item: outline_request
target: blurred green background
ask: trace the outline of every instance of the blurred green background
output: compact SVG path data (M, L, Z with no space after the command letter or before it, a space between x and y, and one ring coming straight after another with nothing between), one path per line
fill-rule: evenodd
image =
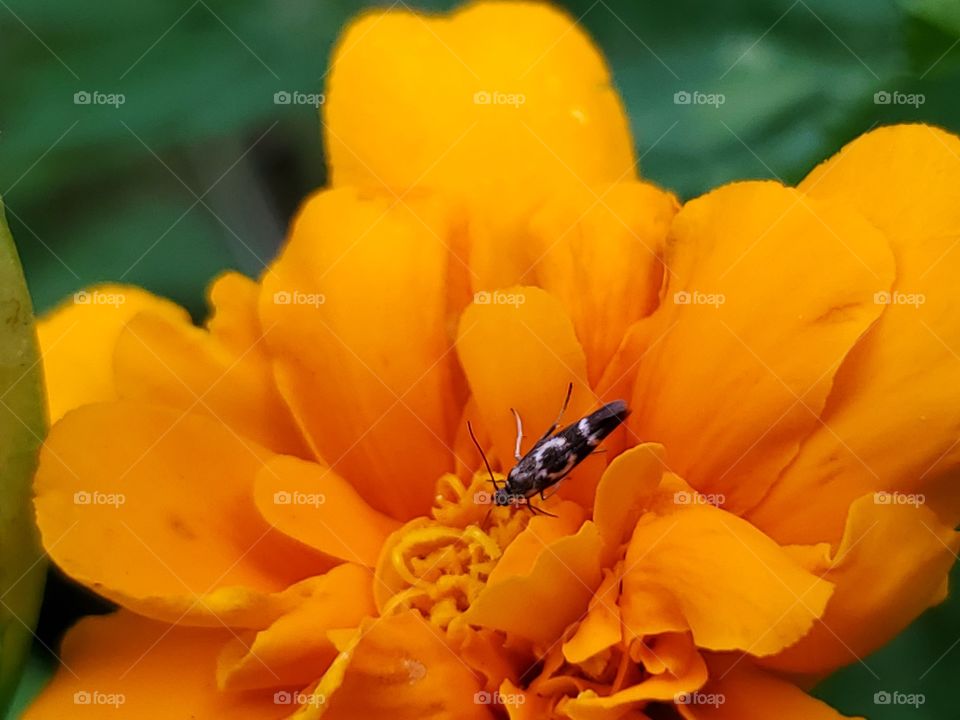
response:
M256 275L279 244L292 213L307 192L325 183L324 156L313 106L274 103L276 91L321 92L331 44L348 18L369 5L443 9L455 2L307 0L256 3L249 0L143 0L137 3L92 3L64 0L0 0L0 188L36 307L40 312L90 282L112 280L139 284L184 304L199 318L204 314L203 287L225 267ZM833 0L741 0L735 3L572 0L562 3L604 49L629 112L644 175L687 199L730 179L775 177L792 183L851 138L877 125L898 121L926 121L960 132L960 3L955 0L881 0L840 3ZM926 614L886 649L825 681L815 692L846 713L880 719L908 717L923 720L960 718L954 683L960 672L960 595ZM78 613L104 609L99 602L54 574L48 587L35 652L20 703L43 681L60 633ZM874 704L875 691L924 693L927 702L917 709ZM76 92L123 93L122 106L75 103ZM722 105L677 104L677 92L723 94Z

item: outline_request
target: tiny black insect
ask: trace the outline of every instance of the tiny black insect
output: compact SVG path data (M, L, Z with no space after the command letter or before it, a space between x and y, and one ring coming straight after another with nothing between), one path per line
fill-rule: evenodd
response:
M625 421L630 412L625 402L620 399L606 404L599 409L558 431L557 428L570 400L573 386L571 382L557 419L525 455L521 455L520 449L523 436L522 422L518 413L511 407L517 426L517 435L514 455L516 462L502 485L497 482L469 423L468 428L475 444L480 452L495 488L492 499L495 506L507 506L523 502L533 513L551 514L530 504L530 498L539 493L541 500L549 499L545 491L558 483L597 448L600 443Z

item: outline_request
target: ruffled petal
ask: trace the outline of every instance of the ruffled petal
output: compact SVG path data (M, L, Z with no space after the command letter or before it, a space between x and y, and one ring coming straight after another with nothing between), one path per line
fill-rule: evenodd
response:
M815 427L792 466L787 469L764 504L751 517L771 534L785 542L802 543L839 540L849 504L864 493L880 490L926 494L949 524L960 522L960 485L950 473L960 462L960 320L957 311L960 295L960 138L930 126L911 125L882 128L860 137L812 172L799 188L810 197L844 203L858 211L887 235L897 258L897 279L891 292L877 294L883 315L842 365L823 416L823 425Z
M753 667L748 660L737 658L721 658L711 664L711 679L699 692L683 697L676 707L685 720L767 720L772 717L782 720L842 720L846 717L822 702L812 697L795 685L776 676Z
M290 713L290 707L275 703L273 693L222 692L217 689L215 670L217 653L231 636L229 631L166 625L123 610L111 615L86 617L68 632L61 651L61 665L53 679L24 713L23 720L60 720L64 718L127 718L167 720L173 717L199 720L283 718Z
M50 422L54 423L70 410L84 404L117 399L113 371L113 353L116 342L126 323L139 312L148 311L174 322L190 322L189 315L176 304L133 286L117 285L99 285L79 292L36 323L43 361L45 383L48 399Z
M711 507L693 507L666 516L647 515L637 524L625 559L621 603L624 625L629 635L634 637L690 629L698 647L714 650L742 650L758 657L776 653L804 636L824 611L833 585L802 568L790 555L747 522L727 512Z
M674 220L669 242L667 282L660 310L641 324L655 324L655 330L638 330L642 342L626 342L627 366L639 361L629 428L641 439L665 444L671 468L702 492L722 495L726 508L738 513L754 505L794 455L801 439L816 426L835 371L846 354L883 309L873 301L875 291L889 288L893 278L893 258L884 235L855 213L811 198L773 182L746 182L729 185L687 203Z
M308 594L302 602L278 619L268 628L257 633L245 632L229 641L219 655L217 671L218 683L221 689L240 690L264 688L305 687L323 674L337 654L336 648L327 635L328 630L357 627L365 617L376 615L372 592L372 571L357 565L345 564L335 568L324 575L301 583L301 591Z
M346 30L335 50L323 113L334 186L384 187L396 193L422 187L444 190L477 210L476 217L494 217L500 227L514 226L558 185L592 185L632 176L635 158L627 120L603 58L574 19L544 3L477 2L444 16L426 17L412 12L391 10L364 14ZM506 258L488 247L483 250L494 263L478 262L494 274ZM519 281L516 274L509 281L482 283L486 288ZM510 242L498 242L498 248L510 254Z
M530 270L522 280L536 279L536 284L560 299L573 323L586 355L591 384L596 384L618 347L628 326L656 309L663 273L663 255L667 232L679 206L673 195L647 183L627 182L597 189L581 188L554 197L531 221Z
M254 500L258 509L268 523L282 532L329 556L374 567L386 538L400 526L398 522L374 510L360 497L355 488L326 466L289 457L277 457L267 462L257 475L254 491Z
M47 553L68 575L99 593L148 617L180 623L264 628L284 607L275 595L295 581L329 567L321 555L272 529L253 505L253 479L270 453L209 418L126 401L83 406L54 425L42 450L35 482L37 519Z
M295 716L298 720L312 720L321 716L326 720L354 720L358 718L390 718L394 720L417 720L427 717L438 720L491 720L493 716L485 706L474 702L474 695L482 688L479 679L446 643L442 635L413 611L398 615L368 620L352 635L333 664L313 690L314 703L306 702Z
M902 631L914 619L929 607L943 601L947 578L960 546L960 535L941 522L929 508L907 504L897 504L889 494L872 494L856 500L851 507L843 539L833 557L811 555L810 570L835 584L836 588L824 614L806 637L777 655L764 659L763 664L775 669L798 673L823 676L836 669L865 657Z
M365 199L354 190L336 190L315 194L301 209L284 252L264 276L259 306L280 390L319 457L354 485L372 507L401 519L425 513L431 505L436 478L453 467L451 446L459 408L466 395L456 381L456 359L446 326L446 213L438 203L423 201L415 210L408 206L394 207L385 200Z

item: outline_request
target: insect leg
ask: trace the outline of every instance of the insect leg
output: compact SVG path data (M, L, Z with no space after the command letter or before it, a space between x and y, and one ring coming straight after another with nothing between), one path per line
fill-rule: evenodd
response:
M559 516L542 509L535 506L531 503L529 497L525 498L525 503L526 507L530 510L533 515L537 515L540 514L555 518Z
M515 418L517 427L517 432L514 457L518 462L522 459L521 450L521 444L523 436L522 431L522 421L518 412L514 408L510 408Z
M568 384L567 392L563 403L559 413L555 421L540 439L541 440L537 442L541 442L549 437L556 429L559 425L568 406L572 394L573 384L572 382Z

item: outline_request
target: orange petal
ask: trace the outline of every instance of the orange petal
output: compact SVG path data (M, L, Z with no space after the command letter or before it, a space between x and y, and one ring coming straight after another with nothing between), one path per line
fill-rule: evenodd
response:
M960 544L960 535L941 522L929 508L913 505L884 503L893 496L871 495L856 500L851 508L842 542L833 558L829 558L826 567L815 566L810 569L835 584L836 588L825 613L808 635L795 645L764 661L765 666L791 672L823 675L866 656L896 635L927 608L943 600L945 584Z
M398 522L372 509L349 483L325 466L288 457L276 457L267 462L257 475L254 492L256 506L267 522L284 533L330 556L374 567L383 544L390 533L400 526Z
M302 592L309 593L302 602L265 629L255 634L247 633L230 641L220 653L217 670L218 684L222 689L239 690L262 688L304 687L322 675L337 654L337 650L326 634L326 630L357 627L364 618L376 614L372 593L372 571L357 565L345 564L334 568L324 575L302 582Z
M457 343L457 351L484 425L490 433L497 458L504 469L512 466L517 430L511 408L517 409L525 431L520 453L526 452L557 418L569 384L574 383L573 394L561 425L572 422L597 404L586 378L586 360L571 323L559 301L539 288L518 287L479 295L477 301L466 309L460 320ZM579 466L564 484L560 495L590 505L602 465L597 456Z
M597 488L594 510L594 519L604 541L604 564L608 567L619 553L620 546L629 539L635 525L644 512L650 508L651 496L657 488L664 473L664 448L660 445L648 443L634 447L617 456L603 474Z
M155 622L121 609L112 615L86 617L68 632L61 651L62 664L54 677L23 715L24 720L60 720L64 718L136 718L140 720L179 718L193 718L197 720L282 718L289 714L290 707L276 704L272 693L222 692L217 689L215 671L217 652L232 635L226 630L192 628Z
M473 2L447 16L425 17L411 12L390 10L365 14L347 29L334 52L326 102L323 111L334 186L385 187L397 193L415 187L442 189L503 220L518 219L560 184L592 184L616 181L633 173L633 145L623 108L603 58L574 19L544 3ZM391 107L391 113L382 113L377 107Z
M205 414L232 427L241 435L277 452L304 455L310 454L275 386L265 344L259 336L240 352L223 344L211 333L194 326L187 320L174 321L151 313L141 313L128 322L118 339L114 356L114 364L117 392L121 398L165 405L181 411Z
M51 425L69 411L84 404L116 399L113 372L113 353L116 342L125 324L138 313L148 310L171 321L189 322L188 313L174 303L132 286L112 285L99 285L77 293L36 324L42 354Z
M635 685L602 697L592 690L586 690L574 698L563 704L563 712L573 720L618 720L626 711L641 709L650 701L669 701L697 690L708 680L707 666L690 637L689 633L668 633L657 638L654 644L657 659L663 664L663 669Z
M557 639L566 627L584 614L594 591L601 584L600 555L602 547L599 532L593 522L586 522L576 535L564 537L546 545L527 575L511 575L499 582L489 583L463 616L472 624L501 630L536 642L548 644Z
M801 438L816 426L836 368L854 343L881 312L873 293L891 286L894 262L884 236L859 216L840 207L822 203L773 182L745 182L726 186L686 204L674 220L667 259L668 279L660 309L654 316L659 332L645 332L654 342L639 359L630 428L640 438L666 445L670 467L701 492L724 495L727 508L737 513L754 505L795 453Z
M845 717L822 702L812 697L793 684L752 666L749 661L737 658L720 658L718 662L711 663L711 679L699 692L686 694L676 706L684 720L767 720L772 717L782 720L841 720Z
M582 663L597 654L619 643L622 639L621 626L621 619L617 602L619 597L620 573L604 570L603 580L590 602L587 614L580 622L574 634L562 644L562 651L565 658L569 663Z
M351 482L374 508L402 519L425 513L432 501L436 478L453 467L452 452L453 428L462 398L455 385L456 359L446 332L446 219L438 203L420 203L416 211L378 200L364 200L355 190L335 190L314 195L300 211L283 254L264 276L260 310L281 392L319 456Z
M474 702L474 696L481 688L480 681L446 643L441 633L433 628L413 611L364 622L315 688L313 696L322 701L312 707L307 703L296 718L324 718L328 720L353 720L357 718L390 718L394 720L418 720L427 716L439 720L490 720L492 716L485 706Z
M72 412L53 427L42 451L35 483L37 518L47 552L67 574L103 595L149 617L173 622L263 628L278 612L278 600L268 595L326 567L319 555L272 529L255 510L252 494L253 477L270 454L207 417L126 401L85 406Z
M638 522L626 556L621 601L624 624L630 635L641 636L690 628L698 647L715 650L740 649L757 656L771 655L796 641L808 632L816 619L822 615L833 586L807 571L771 540L739 517L712 507L693 507L660 518L650 513Z
M265 351L265 344L259 346L263 333L258 314L258 305L260 288L257 282L237 272L227 271L216 278L208 287L208 297L212 312L206 323L206 327L215 338L235 355L242 356L254 347L260 353Z
M960 484L945 475L960 462L960 321L956 312L960 299L960 244L960 138L923 124L882 128L860 137L812 172L799 188L810 196L848 204L887 234L897 259L897 276L892 295L880 295L884 314L841 367L820 426L807 439L795 463L789 467L753 519L783 542L837 541L842 533L848 505L862 494L878 490L926 493L950 525L960 521Z
M648 183L626 182L597 189L583 188L556 196L531 221L531 265L528 277L560 299L572 321L586 353L591 384L595 384L613 356L630 324L649 314L656 307L663 274L662 258L667 232L679 206L674 196Z

